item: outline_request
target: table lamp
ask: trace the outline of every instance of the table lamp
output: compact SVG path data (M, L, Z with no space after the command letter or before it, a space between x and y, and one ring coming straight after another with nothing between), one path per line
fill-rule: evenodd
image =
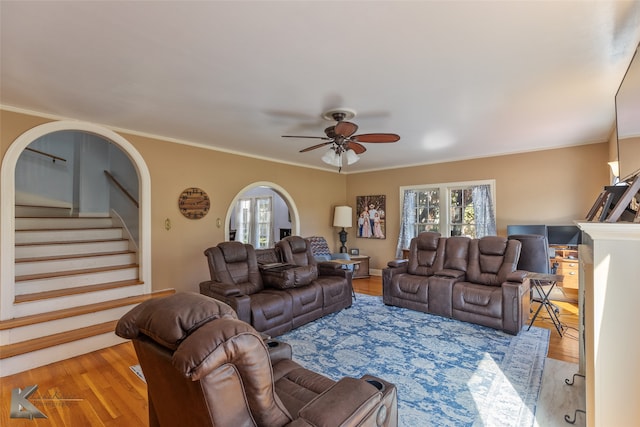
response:
M345 244L347 240L347 233L344 229L352 227L352 208L349 206L336 206L334 212L334 216L333 227L343 227L339 233L340 243L341 241L340 253L346 253L347 251Z

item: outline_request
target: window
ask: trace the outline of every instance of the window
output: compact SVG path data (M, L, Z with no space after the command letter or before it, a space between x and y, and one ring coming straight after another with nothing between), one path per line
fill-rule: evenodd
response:
M440 190L436 188L431 189L425 189L416 191L415 195L416 199L415 216L417 220L414 225L416 235L423 231L434 231L438 232L440 229Z
M453 236L466 236L474 238L476 237L475 215L472 195L473 191L473 187L465 187L461 188L449 188L449 200L450 218L449 231L448 235Z
M236 226L237 228L235 240L252 245L257 249L270 248L272 241L273 218L272 207L272 198L270 197L258 197L238 199L236 207Z
M494 204L495 180L455 183L429 184L421 186L401 187L400 196L402 209L401 214L401 224L397 252L397 256L401 256L401 250L409 247L410 240L419 233L425 231L433 231L438 232L445 236L467 236L473 238L496 234Z

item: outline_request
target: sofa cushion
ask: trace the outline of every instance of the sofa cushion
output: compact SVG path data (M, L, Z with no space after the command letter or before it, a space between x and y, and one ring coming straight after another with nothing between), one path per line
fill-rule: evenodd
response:
M309 243L311 247L311 251L314 257L323 256L329 257L326 260L331 260L331 252L329 248L328 244L325 238L320 236L313 236L305 238Z
M454 310L460 311L472 314L496 318L502 318L502 293L501 288L497 287L474 284L466 282L459 282L454 284L452 298L452 306Z
M297 287L302 287L308 285L318 278L318 270L317 265L305 266L295 267L279 271L273 271L267 270L263 271L263 282L269 287L277 289L285 289Z
M227 244L219 246L222 253L226 262L229 263L242 262L247 260L249 256L247 249L241 242L224 242Z
M497 236L487 236L480 239L474 239L471 243L469 249L469 264L467 272L467 281L479 284L494 286L501 286L506 280L509 274L515 271L520 251L521 243L516 240L508 240L505 238Z
M408 264L408 272L413 275L428 276L432 275L436 271L442 269L442 258L444 254L444 241L440 241L440 234L435 232L423 232L411 240Z
M236 314L232 308L220 301L198 294L185 292L151 300L145 304L140 304L123 317L118 324L116 332L121 337L133 339L140 334L144 334L163 346L172 350L177 349L180 343L188 336L203 325L213 320L222 318L237 319Z
M508 240L501 238L483 238L478 240L479 249L481 254L488 255L494 255L503 256L506 250Z
M446 269L450 269L462 271L466 271L468 264L468 254L470 238L459 236L456 236L447 238L445 248L445 256L443 268Z
M266 249L259 249L255 250L257 260L258 264L268 264L281 262L281 258L276 248L268 248Z

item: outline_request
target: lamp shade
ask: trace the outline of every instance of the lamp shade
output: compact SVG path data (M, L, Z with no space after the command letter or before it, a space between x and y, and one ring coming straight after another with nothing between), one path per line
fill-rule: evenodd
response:
M326 163L335 166L341 166L341 158L333 148L329 148L326 152L322 157L322 160Z
M347 164L350 165L358 161L361 158L351 149L350 149L345 152L345 153L347 161Z
M349 206L336 206L334 212L334 217L333 226L336 227L346 227L344 228L352 227L352 208Z

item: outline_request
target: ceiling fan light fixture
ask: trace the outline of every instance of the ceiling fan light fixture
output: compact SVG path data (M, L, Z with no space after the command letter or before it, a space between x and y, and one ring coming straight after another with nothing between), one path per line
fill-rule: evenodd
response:
M341 170L344 163L351 165L359 161L361 154L368 150L361 143L391 143L396 142L400 139L400 135L389 133L372 133L356 134L359 127L354 123L347 121L356 115L355 110L341 108L327 111L323 114L323 118L334 121L337 123L325 128L325 136L283 135L283 137L292 138L307 138L323 140L324 142L303 149L299 151L303 153L320 148L329 146L328 150L322 155L321 160L330 165L337 167Z
M355 152L354 150L350 149L346 151L346 154L347 164L350 165L357 162L360 158Z
M330 147L325 153L322 157L322 161L323 161L328 164L333 166L340 167L342 166L342 161L341 157L336 151L333 147Z

